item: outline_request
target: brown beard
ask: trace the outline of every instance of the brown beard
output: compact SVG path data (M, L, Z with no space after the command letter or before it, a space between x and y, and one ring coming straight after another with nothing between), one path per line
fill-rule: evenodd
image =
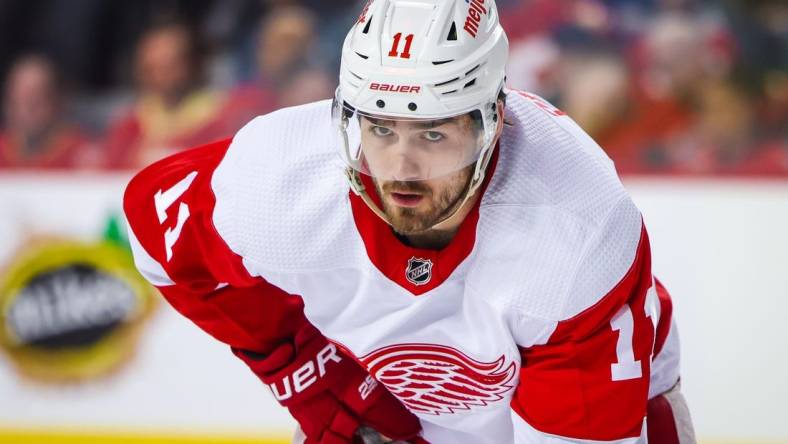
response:
M447 183L435 194L434 190L424 182L416 181L409 181L405 182L395 181L380 183L375 180L375 185L383 204L383 210L388 218L395 232L401 235L425 234L434 226L452 215L462 203L474 170L474 164L447 177L439 180ZM428 209L416 208L406 208L390 204L386 196L390 195L392 191L418 193L422 195L428 205Z

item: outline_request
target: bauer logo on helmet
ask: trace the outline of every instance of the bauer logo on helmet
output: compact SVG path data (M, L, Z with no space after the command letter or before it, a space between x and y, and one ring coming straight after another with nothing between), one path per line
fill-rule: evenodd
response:
M383 83L376 83L374 82L370 84L370 90L386 92L390 92L409 93L415 94L420 93L421 88L420 86L406 85L398 85Z

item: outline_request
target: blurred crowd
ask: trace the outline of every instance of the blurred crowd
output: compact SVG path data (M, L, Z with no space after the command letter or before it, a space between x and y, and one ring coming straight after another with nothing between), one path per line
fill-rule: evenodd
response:
M177 150L231 135L253 117L283 107L331 97L336 84L341 42L364 4L356 0L0 0L0 76L3 80L0 168L73 169L136 169ZM540 94L564 110L598 141L624 174L688 174L788 176L788 1L777 0L498 0L502 20L511 40L508 86Z

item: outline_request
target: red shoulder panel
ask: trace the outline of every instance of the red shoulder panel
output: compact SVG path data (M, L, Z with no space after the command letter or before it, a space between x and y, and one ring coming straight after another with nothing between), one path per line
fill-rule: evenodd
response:
M179 153L155 163L142 171L128 185L124 198L124 208L131 230L147 254L162 267L174 284L158 288L173 307L214 337L234 347L264 353L277 343L292 337L305 320L301 298L287 293L259 278L251 276L243 265L242 258L232 251L214 227L213 214L216 198L211 187L211 177L231 144L229 139Z
M132 230L146 251L165 268L171 279L183 286L187 285L196 291L211 291L221 282L239 286L249 285L254 282L217 232L213 224L212 217L216 199L210 185L213 173L229 147L229 139L182 152L152 164L134 177L128 186L124 198L124 210Z

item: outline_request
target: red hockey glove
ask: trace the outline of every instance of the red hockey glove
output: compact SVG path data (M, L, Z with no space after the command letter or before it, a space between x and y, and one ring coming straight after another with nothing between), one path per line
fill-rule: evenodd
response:
M394 440L408 440L416 437L420 430L420 422L400 402L375 380L357 363L326 340L314 326L308 325L297 333L293 343L282 344L266 356L233 348L234 353L245 362L260 379L270 387L276 399L287 408L300 425L308 444L333 444L352 443L357 429L361 426L369 426L383 435Z

